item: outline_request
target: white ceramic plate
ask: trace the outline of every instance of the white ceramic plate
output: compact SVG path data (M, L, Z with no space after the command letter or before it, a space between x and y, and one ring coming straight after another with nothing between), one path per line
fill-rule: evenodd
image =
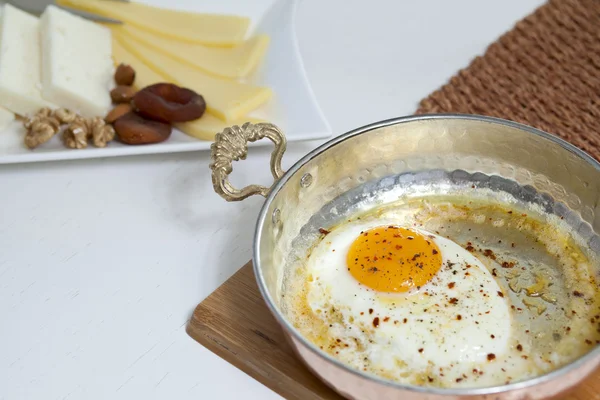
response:
M285 133L288 141L294 141L324 138L330 136L330 129L318 105L305 73L296 38L294 20L297 0L255 0L251 1L237 0L180 0L173 2L166 0L136 0L158 6L187 10L233 14L247 16L252 19L251 33L255 32L268 34L272 40L263 64L250 81L273 88L274 95L269 104L251 114L278 125ZM211 142L201 141L174 130L171 137L164 143L141 146L129 146L116 142L110 143L107 148L95 148L91 146L82 150L65 149L58 136L33 151L26 148L23 143L24 131L19 122L14 122L7 130L0 132L0 164L90 158L159 153L167 153L206 150L210 148ZM261 140L257 145L268 144Z

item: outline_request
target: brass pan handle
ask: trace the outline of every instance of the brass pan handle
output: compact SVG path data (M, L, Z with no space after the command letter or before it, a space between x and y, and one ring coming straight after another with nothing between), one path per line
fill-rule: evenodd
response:
M238 190L230 184L228 177L233 168L232 162L246 159L248 152L248 143L257 141L266 137L274 143L275 147L271 155L270 168L275 182L283 176L284 172L281 167L282 156L286 149L286 138L279 128L272 124L268 123L253 124L248 122L241 126L231 126L215 136L215 141L211 146L211 160L212 180L215 191L227 201L239 201L256 194L266 197L271 188L259 185L250 185Z

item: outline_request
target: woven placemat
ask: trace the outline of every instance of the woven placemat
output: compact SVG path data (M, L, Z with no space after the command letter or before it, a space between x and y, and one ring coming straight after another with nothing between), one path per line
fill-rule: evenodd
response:
M526 124L556 135L570 142L600 160L600 0L551 0L522 21L488 48L483 56L475 58L468 67L460 71L445 85L420 102L417 114L451 112L486 115L508 119Z

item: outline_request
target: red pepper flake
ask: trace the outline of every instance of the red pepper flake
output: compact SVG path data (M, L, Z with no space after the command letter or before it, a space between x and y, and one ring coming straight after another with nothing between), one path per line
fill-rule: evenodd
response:
M419 354L420 353L423 353L424 349L422 348L418 349Z
M495 267L492 271L492 275L495 277L497 277L497 271Z
M433 255L437 255L438 253L439 252L435 249L433 249L432 252Z
M432 377L428 376L428 380L430 383L434 381L434 379Z
M375 317L373 320L373 326L377 328L379 325L379 317Z
M473 246L469 244L468 246L467 244L466 250L470 252L473 252L475 250Z
M464 379L460 378L457 378L456 381L458 383L462 381Z
M503 298L504 296L504 294L500 291L497 292L498 296Z
M385 317L383 320L383 322L388 322L390 318L391 317Z
M360 315L364 315L364 312L360 312Z
M495 339L495 335L491 334L490 337L493 339Z
M455 287L455 282L450 282L448 285L449 288L451 289Z
M522 351L523 350L523 346L520 344L518 344L516 348L517 348L518 351Z
M338 338L337 340L336 338L336 342L339 343L341 342L341 339Z
M515 264L514 262L508 262L504 261L506 262L502 262L502 264L501 264L503 268L513 268Z
M396 244L395 249L398 250L402 249L402 246L398 245L397 246Z
M451 298L449 301L450 304L457 304L458 300L457 298Z
M461 314L457 315L456 319L458 320L462 320L462 316L460 315Z
M495 360L496 356L494 353L489 353L487 356L487 360L490 361L491 361Z
M404 318L403 320L403 324L404 322L406 325L407 321L407 318Z
M326 235L330 233L330 231L326 229L322 228L319 228L319 232L324 235Z
M473 374L477 374L478 372L478 370L476 369L474 369L472 370Z
M371 308L368 310L370 315L371 314L373 313L373 309Z
M493 260L497 259L494 253L491 249L485 249L484 252L484 256L485 256Z
M580 292L576 290L574 292L573 290L573 295L576 297L584 297L583 293Z

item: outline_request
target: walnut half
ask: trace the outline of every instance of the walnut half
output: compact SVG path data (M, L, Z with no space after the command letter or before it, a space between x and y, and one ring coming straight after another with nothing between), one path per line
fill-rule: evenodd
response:
M52 110L48 108L42 108L33 117L25 119L23 124L27 131L24 141L26 146L30 149L32 149L48 141L59 131L61 124L58 118L57 119Z
M92 139L94 146L99 147L106 147L107 143L114 139L115 135L115 131L111 125L106 124L102 118L97 117L86 119L78 116L76 119L69 124L63 133L63 141L66 147L76 149L86 148L88 143L88 139Z

